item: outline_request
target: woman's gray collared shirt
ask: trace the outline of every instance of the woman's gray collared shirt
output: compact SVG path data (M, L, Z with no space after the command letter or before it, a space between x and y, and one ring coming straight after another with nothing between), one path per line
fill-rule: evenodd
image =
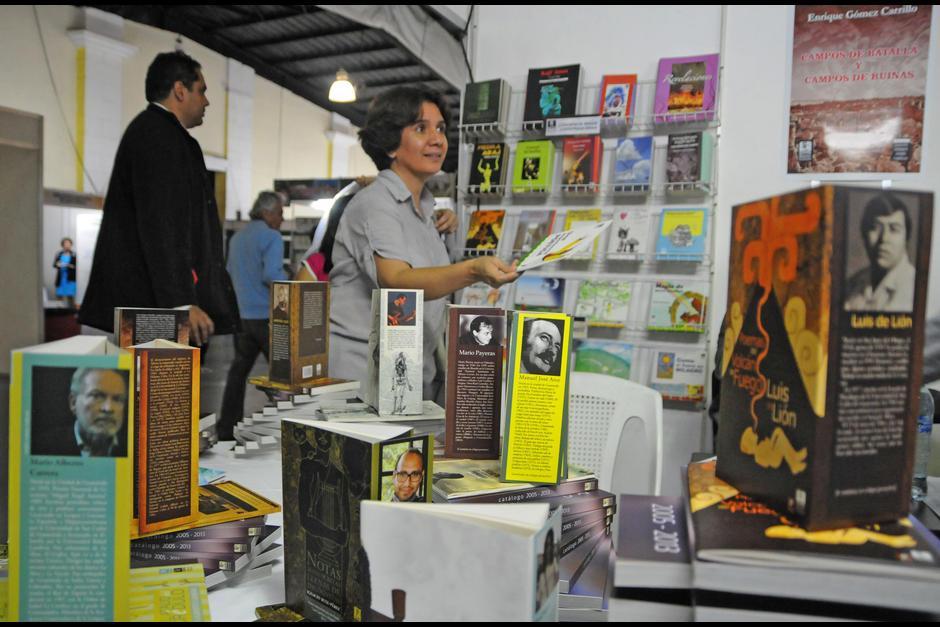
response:
M435 227L433 195L425 187L420 198L421 212L415 208L412 195L398 175L390 170L382 170L374 183L357 193L347 207L338 226L332 257L334 266L330 273L331 302L330 313L331 334L330 359L330 376L366 381L367 339L373 323L371 315L371 290L379 288L374 255L403 261L413 268L448 266L450 262L446 247ZM443 337L446 298L424 303L424 390L428 390L436 372L433 350Z

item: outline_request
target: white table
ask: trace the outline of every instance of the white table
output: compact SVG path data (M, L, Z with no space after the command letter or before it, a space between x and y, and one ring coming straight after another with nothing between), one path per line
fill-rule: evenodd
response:
M240 484L279 504L283 504L281 458L280 449L260 452L246 458L235 458L231 442L220 442L200 456L200 466L225 470L227 479ZM284 560L279 558L274 564L272 575L258 580L225 585L208 592L211 615L214 622L223 621L243 622L255 620L255 608L259 606L285 603ZM268 524L282 526L283 518L281 514L268 515Z

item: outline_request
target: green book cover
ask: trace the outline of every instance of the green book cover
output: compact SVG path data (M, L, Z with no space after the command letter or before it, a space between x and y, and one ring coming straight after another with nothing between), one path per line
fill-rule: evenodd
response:
M555 149L552 141L546 140L520 142L517 147L513 175L513 192L520 193L535 191L550 191L554 166Z

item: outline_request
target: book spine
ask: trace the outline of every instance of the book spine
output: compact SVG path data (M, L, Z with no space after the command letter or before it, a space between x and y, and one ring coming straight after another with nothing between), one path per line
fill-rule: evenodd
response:
M555 486L541 486L504 492L449 499L449 503L516 503L538 501L553 497L571 495L597 490L597 479L560 483Z
M140 550L132 548L130 552L131 557L134 562L142 561L158 563L163 562L172 562L180 560L197 561L206 568L227 571L236 571L236 560L242 555L230 554L227 559L220 558L218 554L205 553L147 550Z
M230 554L240 554L247 553L251 548L251 542L229 542L213 540L167 542L153 542L148 539L145 541L135 541L131 544L133 550L164 552L184 552Z

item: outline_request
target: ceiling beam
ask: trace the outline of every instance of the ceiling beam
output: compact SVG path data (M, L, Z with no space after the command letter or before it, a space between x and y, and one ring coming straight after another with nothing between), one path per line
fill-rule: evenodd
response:
M352 70L350 66L343 65L343 68L350 73L355 72L360 75L369 73L402 70L415 69L430 73L427 69L412 61L375 67L368 67ZM297 77L306 80L314 80L325 77L335 76L337 67L330 71L320 71L301 73L292 73ZM394 81L388 84L397 84L401 81ZM364 80L371 85L371 82L366 79L359 79ZM354 76L350 78L358 78Z
M398 47L387 43L383 43L364 48L354 49L328 56L307 54L278 58L270 58L270 63L280 66L295 63L300 63L314 61L325 64L335 64L339 63L348 70L356 66L346 60L363 54L376 53L395 53L401 51Z
M293 92L303 98L328 111L333 111L347 118L356 126L361 126L364 122L364 115L348 104L330 102L326 92L300 80L247 51L244 47L232 45L226 38L211 35L193 28L188 20L164 12L163 23L155 26L178 33L220 54L231 58L251 67L261 76Z
M303 35L294 37L274 37L245 44L240 47L248 49L255 49L267 46L291 44L314 40L325 36L342 35L351 35L373 29L357 24L346 27L323 31L307 33Z
M292 8L288 8L289 5L266 5L270 8L277 6L286 10L270 16L266 16L259 10L258 14L252 19L247 18L239 21L220 25L209 31L214 34L222 34L226 31L249 26L254 26L260 24L271 24L286 20L291 20L299 16L314 14L305 12ZM218 5L218 8L231 8L224 5ZM314 11L322 12L321 8ZM239 11L240 13L247 14L247 12Z

